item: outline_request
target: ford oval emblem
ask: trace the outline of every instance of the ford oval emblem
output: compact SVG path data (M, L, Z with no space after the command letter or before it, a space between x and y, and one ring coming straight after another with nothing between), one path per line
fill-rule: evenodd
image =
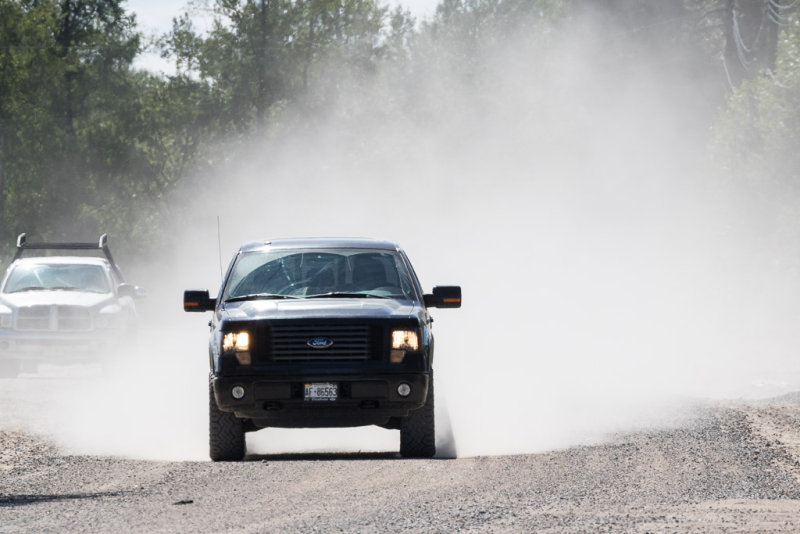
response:
M316 349L323 349L331 347L335 342L331 339L326 337L314 337L309 339L306 344L310 347Z

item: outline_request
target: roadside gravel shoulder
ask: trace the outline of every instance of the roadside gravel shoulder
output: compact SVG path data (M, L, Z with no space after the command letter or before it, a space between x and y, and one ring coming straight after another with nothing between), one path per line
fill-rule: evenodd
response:
M0 532L254 532L335 531L360 532L800 532L800 394L765 401L721 404L704 408L694 420L681 427L624 434L602 444L540 454L452 459L403 460L395 452L360 454L299 454L250 456L238 463L186 462L160 462L62 454L55 446L36 436L0 429Z
M751 429L754 440L758 440L760 447L776 447L782 451L779 468L784 469L793 474L796 480L800 485L800 392L796 392L773 399L746 404L735 405L731 408L737 411L745 418L747 427Z

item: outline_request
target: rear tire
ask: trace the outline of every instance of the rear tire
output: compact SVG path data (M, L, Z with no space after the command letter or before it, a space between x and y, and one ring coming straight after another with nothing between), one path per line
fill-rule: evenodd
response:
M427 398L423 407L413 412L401 421L400 436L400 455L407 458L430 458L436 454L435 439L434 392L433 374L431 374Z
M243 421L235 417L233 413L219 410L214 394L213 387L209 382L209 454L212 461L241 461L245 454L245 434Z

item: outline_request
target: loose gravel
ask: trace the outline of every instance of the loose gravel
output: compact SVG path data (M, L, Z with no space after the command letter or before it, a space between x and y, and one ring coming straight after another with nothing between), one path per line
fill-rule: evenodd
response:
M403 460L396 453L251 455L239 463L135 461L110 457L67 455L40 436L0 429L0 533L60 532L629 532L800 532L800 393L768 401L708 406L696 419L682 427L620 435L608 443L540 454L452 459Z

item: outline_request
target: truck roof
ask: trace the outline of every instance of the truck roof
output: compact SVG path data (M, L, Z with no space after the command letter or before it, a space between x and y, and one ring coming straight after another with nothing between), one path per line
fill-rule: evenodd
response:
M45 242L33 243L27 242L27 233L22 233L18 236L17 243L17 250L12 260L12 264L20 259L26 251L35 250L66 250L99 251L103 253L104 257L108 260L106 264L111 268L120 280L124 279L121 272L113 259L108 246L107 234L102 234L97 242Z
M100 265L110 267L110 263L106 258L83 256L34 256L36 257L19 258L13 262L14 265L21 264L27 264L31 263L36 264L72 264L95 265Z
M314 248L319 249L332 248L363 248L381 250L398 250L401 248L395 243L390 241L367 238L346 238L342 237L328 238L286 238L276 239L246 243L240 247L240 252L248 252L257 250L270 248L275 249Z

